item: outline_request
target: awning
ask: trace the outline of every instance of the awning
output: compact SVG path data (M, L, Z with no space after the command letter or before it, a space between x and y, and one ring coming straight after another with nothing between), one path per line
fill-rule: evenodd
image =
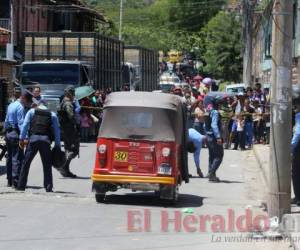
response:
M108 22L103 13L100 12L91 8L81 0L52 0L50 5L39 5L35 6L38 8L42 8L46 7L47 10L55 11L59 11L76 12L85 13L93 16L98 21L107 23Z

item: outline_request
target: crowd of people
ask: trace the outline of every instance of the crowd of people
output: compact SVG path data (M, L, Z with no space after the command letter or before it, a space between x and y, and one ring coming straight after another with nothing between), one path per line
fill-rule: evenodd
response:
M225 149L239 149L243 150L252 148L253 144L269 144L270 123L269 96L268 91L261 88L261 84L257 83L254 88L248 87L244 93L233 94L227 93L217 92L215 96L217 103L217 109L219 113L221 122L221 133ZM187 105L188 113L188 128L192 127L202 134L205 134L204 126L205 122L205 96L210 95L210 91L218 91L218 86L213 80L201 82L200 77L196 77L196 80L191 84L191 88L182 89L178 87L173 89L171 93L181 96Z
M172 94L180 96L186 105L188 134L189 134L188 151L194 154L194 160L198 176L203 179L204 177L200 167L200 152L202 147L207 147L209 155L208 172L206 176L211 182L218 182L221 180L215 175L223 160L224 149L241 150L251 149L253 145L261 143L265 144L269 144L270 124L270 108L269 95L268 91L262 89L261 84L257 83L253 89L249 87L242 93L229 93L218 91L219 87L215 81L209 78L203 78L198 75L183 88L175 87L170 91Z

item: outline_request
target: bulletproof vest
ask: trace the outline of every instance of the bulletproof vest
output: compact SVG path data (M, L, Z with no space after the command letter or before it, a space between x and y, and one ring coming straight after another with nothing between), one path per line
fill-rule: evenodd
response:
M52 137L52 127L51 112L48 110L35 109L35 113L32 119L30 127L30 135L47 135L50 137Z
M212 126L212 122L211 113L210 111L209 113L205 114L205 128L207 132L213 132L212 128L211 124ZM220 132L221 134L221 117L219 113L218 126Z

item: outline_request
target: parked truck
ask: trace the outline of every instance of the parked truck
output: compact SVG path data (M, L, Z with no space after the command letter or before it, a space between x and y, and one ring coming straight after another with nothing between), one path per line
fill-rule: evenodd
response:
M86 85L90 85L97 89L103 89L110 88L117 91L122 85L122 68L124 52L124 46L123 42L96 33L52 32L47 33L43 32L24 32L24 61L19 68L19 81L22 86L28 87L39 83L45 98L50 101L51 105L57 106L58 101L58 97L62 95L63 91L67 86L71 85L75 87Z
M123 77L124 83L130 85L130 89L133 90L148 91L152 91L158 88L159 76L159 55L157 51L137 46L125 46L124 53L124 62L125 62L124 66Z

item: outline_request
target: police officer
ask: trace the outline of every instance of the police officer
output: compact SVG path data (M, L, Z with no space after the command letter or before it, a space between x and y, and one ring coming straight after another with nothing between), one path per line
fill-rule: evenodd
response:
M17 187L19 173L22 162L24 156L23 151L19 146L19 137L25 115L26 112L25 109L31 106L31 100L32 96L28 93L24 91L21 95L17 90L15 96L17 99L8 106L7 112L4 125L5 131L5 137L7 148L7 154L8 154L6 166L7 168L7 186L11 187L12 186Z
M51 150L50 148L52 139L54 134L55 143L55 147L60 148L60 131L59 126L58 119L55 113L49 111L45 105L40 103L36 108L32 108L26 115L24 121L20 136L20 147L24 147L24 141L28 133L29 136L29 141L28 145L26 149L24 160L21 168L19 181L18 184L18 190L25 190L27 182L28 175L31 163L38 151L39 151L41 158L43 166L44 178L44 187L47 192L52 192L53 184L52 171L52 167Z
M70 171L70 166L71 160L75 158L79 153L79 134L76 121L76 114L78 111L78 105L75 99L75 90L72 86L65 89L65 94L60 106L59 115L62 132L64 142L64 146L67 160L65 165L59 170L62 176L65 177L76 178L77 176Z
M222 139L221 134L221 121L219 113L217 110L217 101L214 97L210 100L204 100L207 104L206 108L208 112L207 116L205 118L205 128L207 137L207 145L209 152L209 171L208 175L209 181L214 182L220 182L219 178L216 176L216 172L220 166L223 160L224 152Z
M295 112L296 112L295 117L295 125L294 134L291 142L292 150L292 180L295 197L293 200L293 203L298 204L296 205L300 206L300 99L296 99L295 102L296 109Z

